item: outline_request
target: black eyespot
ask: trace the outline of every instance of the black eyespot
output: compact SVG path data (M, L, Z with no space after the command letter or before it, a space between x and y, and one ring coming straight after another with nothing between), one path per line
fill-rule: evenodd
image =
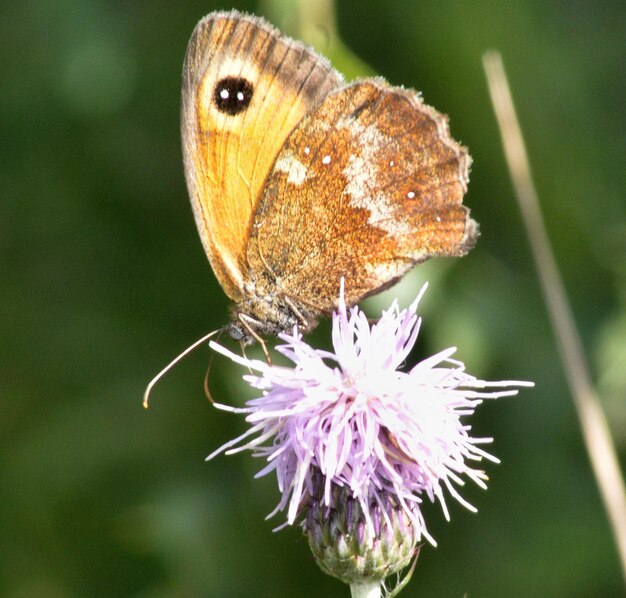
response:
M252 84L246 79L239 77L225 77L218 82L215 88L214 95L214 102L219 111L232 115L238 114L246 109L250 103L253 95L254 90Z

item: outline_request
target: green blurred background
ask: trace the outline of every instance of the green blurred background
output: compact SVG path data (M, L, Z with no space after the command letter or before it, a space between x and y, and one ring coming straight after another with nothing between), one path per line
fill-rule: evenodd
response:
M534 379L536 388L482 407L472 422L477 435L493 435L501 465L487 465L491 480L488 492L467 486L463 494L479 508L477 516L450 502L453 521L445 523L438 507L426 507L426 517L440 547L424 547L414 577L402 596L543 597L622 596L623 588L616 552L580 436L507 173L481 67L481 53L494 47L503 53L529 149L549 231L620 455L626 455L626 247L625 188L626 6L623 2L339 0L336 7L337 42L330 24L322 32L301 19L293 2L219 4L209 1L8 0L0 7L0 444L0 595L12 597L136 596L141 598L347 596L349 589L319 572L298 529L271 531L282 519L263 520L278 499L274 479L252 480L261 465L246 454L204 462L205 455L245 428L240 417L215 411L203 396L202 381L209 358L209 349L199 349L158 384L147 412L140 405L145 384L165 363L199 336L226 323L227 301L212 274L197 235L185 189L179 139L180 70L188 38L197 20L213 9L232 7L264 15L293 35L308 35L352 77L371 72L422 91L427 102L450 115L453 135L469 147L475 161L467 202L483 231L477 248L462 260L443 260L417 268L395 292L406 305L425 278L432 283L423 305L422 356L456 344L470 372L485 379ZM240 405L251 393L239 383L241 371L221 358L213 361L210 386L216 399ZM325 339L329 326L321 325L315 339ZM376 299L368 305L372 316L381 308Z

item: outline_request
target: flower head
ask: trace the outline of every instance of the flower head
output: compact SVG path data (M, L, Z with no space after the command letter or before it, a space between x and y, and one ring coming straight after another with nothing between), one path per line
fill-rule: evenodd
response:
M209 458L223 451L232 453L247 449L268 462L257 476L275 472L282 497L273 514L286 509L288 525L302 519L307 530L312 532L311 512L318 524L324 513L346 511L346 501L357 507L364 534L380 539L381 520L393 528L409 529L412 548L423 537L435 544L434 539L429 535L419 506L424 497L440 503L448 519L444 490L469 509L475 510L456 491L467 477L483 488L488 477L474 465L483 459L498 461L480 447L492 439L470 437L470 426L464 421L484 399L513 395L518 391L504 388L525 383L513 382L484 382L466 373L463 363L452 358L456 348L449 348L418 363L407 372L399 369L416 343L421 322L416 309L426 287L408 308L400 310L396 301L373 326L357 306L347 311L342 294L338 310L333 314L332 331L333 353L315 349L304 342L297 330L279 337L285 343L275 348L294 364L289 368L240 357L211 342L211 347L259 374L243 376L249 384L263 392L261 397L248 401L244 408L218 407L243 414L251 426L247 432L216 450Z

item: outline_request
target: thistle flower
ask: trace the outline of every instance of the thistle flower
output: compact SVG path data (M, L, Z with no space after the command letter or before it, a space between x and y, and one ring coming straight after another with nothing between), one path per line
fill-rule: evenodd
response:
M518 391L507 387L533 384L512 381L486 382L467 374L462 363L451 358L456 349L451 347L418 363L407 372L398 370L417 341L421 321L416 312L426 284L413 303L401 311L395 301L373 326L358 307L346 310L342 290L338 310L333 314L332 333L333 353L316 349L305 343L297 330L279 337L285 343L275 348L294 364L290 368L241 357L212 342L210 347L258 374L243 376L249 384L263 393L240 409L216 403L217 408L246 415L249 430L216 450L208 459L220 453L233 454L247 449L268 462L256 477L275 472L282 497L270 516L286 509L286 524L302 523L315 557L322 570L354 585L370 579L378 582L408 566L422 537L435 546L419 507L425 497L441 505L445 518L450 519L444 490L469 510L476 511L457 491L467 477L485 489L486 474L473 465L483 460L499 461L480 447L493 439L470 437L471 426L463 422L483 400L515 395Z

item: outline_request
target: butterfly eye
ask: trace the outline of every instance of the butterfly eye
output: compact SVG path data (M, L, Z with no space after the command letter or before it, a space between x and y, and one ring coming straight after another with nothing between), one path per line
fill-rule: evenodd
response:
M215 88L214 95L214 103L219 111L232 115L238 114L246 109L250 103L254 90L252 84L246 79L239 77L225 77L218 82Z

